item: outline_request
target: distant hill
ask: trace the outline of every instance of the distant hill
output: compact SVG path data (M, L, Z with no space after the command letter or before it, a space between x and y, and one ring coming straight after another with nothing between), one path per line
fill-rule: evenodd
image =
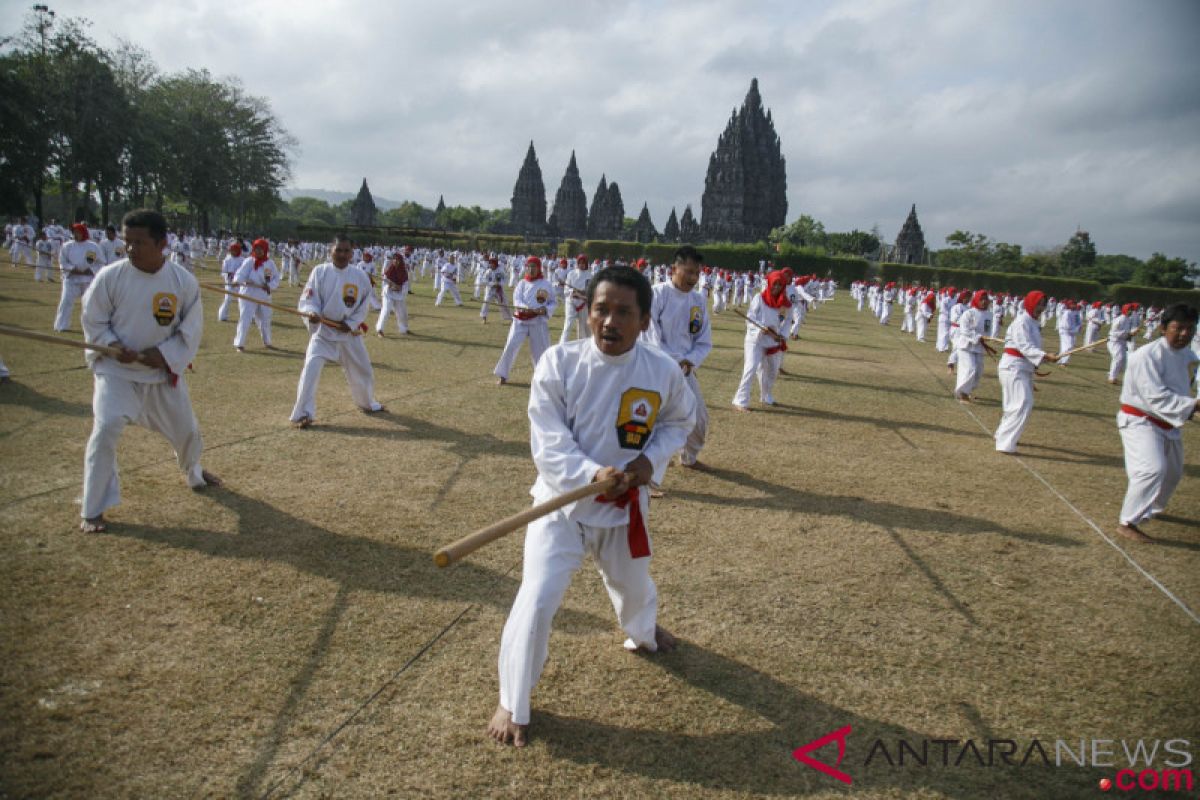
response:
M289 188L280 189L280 195L286 202L298 197L308 197L323 200L331 205L336 205L348 200L352 200L356 197L356 193L340 192L321 189ZM402 201L394 201L372 194L376 207L383 211L394 209L402 205Z

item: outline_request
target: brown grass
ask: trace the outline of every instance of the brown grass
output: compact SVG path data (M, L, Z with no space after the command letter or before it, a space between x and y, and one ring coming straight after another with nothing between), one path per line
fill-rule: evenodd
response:
M119 448L124 498L106 535L85 536L76 531L83 449L90 426L91 377L78 354L38 343L0 338L14 381L0 388L0 576L6 589L0 609L0 796L117 797L337 796L853 797L1095 797L1097 780L1117 769L862 765L872 740L975 739L1055 740L1185 738L1200 752L1200 627L1025 468L1035 470L1111 537L1125 482L1114 416L1117 390L1104 383L1105 356L1083 355L1042 382L1019 461L994 454L990 438L952 396L939 354L854 311L845 294L812 314L776 391L779 407L742 416L728 410L741 366L741 321L718 316L715 349L700 378L712 415L706 475L673 469L651 519L663 622L684 641L678 653L646 659L627 655L595 570L580 572L557 619L547 669L534 697L533 742L523 753L484 741L482 729L495 705L497 638L519 581L521 538L513 535L444 572L431 564L436 547L527 504L533 473L524 411L530 367L523 353L509 388L491 386L505 325L479 325L475 309L433 308L428 281L410 301L415 338L367 341L387 415L367 418L354 408L339 369L326 369L319 396L318 428L296 432L287 426L307 337L298 323L276 313L276 353L232 351L233 325L216 322L217 295L205 296L206 336L189 384L206 441L205 466L225 479L228 488L194 495L183 485L165 440L130 427ZM1200 436L1188 426L1186 476L1164 520L1147 526L1165 545L1121 547L1193 609L1200 610ZM58 292L7 266L0 268L0 322L48 331ZM791 749L849 723L849 788L792 760ZM989 430L1000 417L993 361L972 412Z

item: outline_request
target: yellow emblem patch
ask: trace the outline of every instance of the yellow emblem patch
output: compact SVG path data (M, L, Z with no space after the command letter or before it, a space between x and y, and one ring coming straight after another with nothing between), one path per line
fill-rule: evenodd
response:
M700 333L703 321L703 308L698 306L691 307L688 332L692 335L696 335Z
M357 303L359 291L357 285L350 283L343 284L343 294L342 298L345 306L350 309Z
M167 326L174 320L177 308L177 298L174 294L166 293L157 293L153 299L153 315L157 323L161 326Z
M642 450L654 426L661 404L661 396L658 392L636 388L629 388L621 396L616 427L619 445L625 449Z

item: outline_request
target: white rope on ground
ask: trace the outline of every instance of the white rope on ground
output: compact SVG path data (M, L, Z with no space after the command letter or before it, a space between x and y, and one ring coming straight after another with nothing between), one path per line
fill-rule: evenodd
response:
M1168 589L1165 585L1130 556L1128 552L1110 537L1091 519L1081 511L1020 456L1014 456L1015 460L1065 504L1072 511L1089 526L1108 544L1114 549L1147 580L1180 608L1194 622L1200 625L1200 616ZM988 428L970 408L960 403L960 407L972 418L984 433L992 435ZM901 343L918 362L922 364L937 382L942 383L924 361L917 356L904 340L900 337Z

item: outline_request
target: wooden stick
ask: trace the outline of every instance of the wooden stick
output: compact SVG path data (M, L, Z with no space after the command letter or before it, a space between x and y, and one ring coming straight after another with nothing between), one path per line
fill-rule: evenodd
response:
M434 554L434 560L438 567L443 568L488 544L541 517L578 500L606 492L617 485L622 476L615 476L606 480L585 485L485 527L442 548Z
M497 301L484 299L482 302L487 305L498 306L513 311L525 311L537 314L541 309L521 306L511 305Z
M121 356L123 351L119 348L80 341L0 324L0 334L9 335L79 349L89 349L115 358ZM146 363L140 355L136 360L142 363Z
M781 342L786 342L785 337L781 334L756 322L735 308L728 309L732 311L737 315L754 325L767 334L772 336Z
M253 303L298 316L307 320L310 315L299 310L258 299L209 284L199 283L200 288L224 294L242 300L246 300ZM341 332L346 332L340 323L320 317L321 323Z

